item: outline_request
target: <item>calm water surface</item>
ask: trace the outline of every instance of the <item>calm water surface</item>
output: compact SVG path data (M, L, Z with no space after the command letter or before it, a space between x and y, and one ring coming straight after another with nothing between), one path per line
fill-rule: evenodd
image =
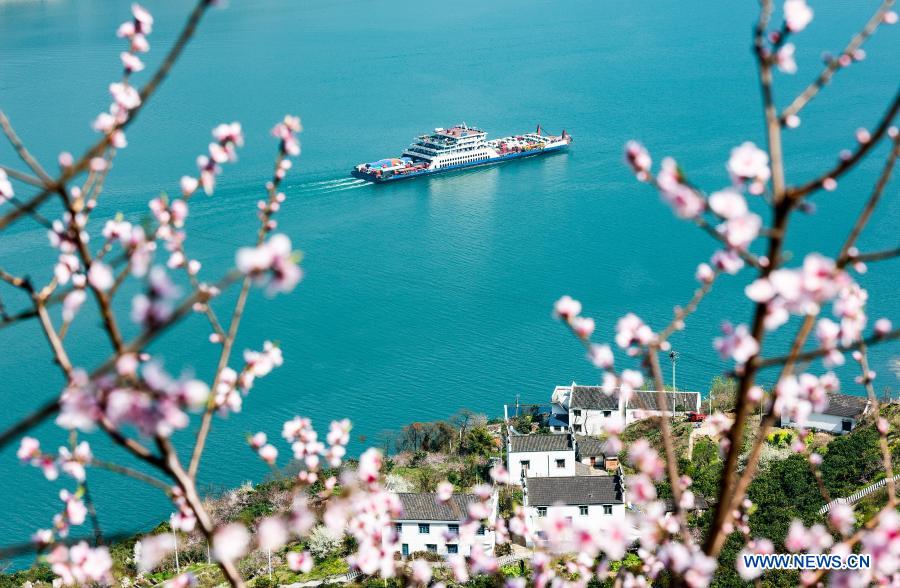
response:
M676 219L647 188L636 184L620 162L622 144L632 136L643 139L655 155L674 154L697 182L713 190L727 183L724 166L730 148L746 139L762 143L758 95L749 45L754 3L549 1L425 2L402 7L382 1L232 2L227 10L212 12L171 77L130 131L94 222L121 210L138 218L152 195L174 189L209 141L209 129L221 121L241 120L248 140L238 164L226 166L217 195L192 202L188 247L212 277L232 264L234 248L250 243L255 225L254 207L270 170L274 144L266 132L285 111L304 118L303 156L289 177L280 226L305 253L306 279L293 294L268 302L257 292L249 306L238 348L257 347L267 338L281 341L288 362L251 392L242 414L216 422L200 477L208 484L232 485L267 474L241 440L246 433L263 429L276 436L284 419L307 414L323 428L331 418L352 417L357 448L410 421L445 417L463 407L498 415L505 400L545 400L555 384L596 380L571 337L549 317L553 301L564 292L580 298L606 335L629 309L659 329L691 294L693 268L715 250L709 239ZM88 123L108 102L105 87L118 76L120 43L113 30L128 13L128 2L82 1L0 3L0 104L38 155L51 163L60 149L80 152L94 137ZM569 153L464 173L382 186L362 184L345 177L353 163L397 154L418 133L461 121L482 126L496 136L530 130L539 122L550 131L568 130L577 140ZM833 90L807 108L802 126L787 138L789 177L799 181L830 165L839 149L850 146L855 128L872 124L897 87L899 31L887 29L866 45L870 59L837 76ZM59 392L60 380L35 323L0 331L0 426ZM702 390L724 366L709 347L721 317L746 322L749 310L739 278L726 278L673 344L682 354L677 385ZM11 447L0 458L0 540L8 544L51 522L59 487L17 463ZM792 251L819 249L831 255L869 190L885 149L880 149L834 193L817 196L818 214L796 219ZM819 53L839 48L876 5L868 2L817 2L815 22L800 37L797 78L779 77L778 97L787 98L817 71ZM102 524L109 530L146 528L170 512L162 496L131 481L92 472ZM203 321L193 317L180 332L154 345L170 371L181 372L186 357L199 375L209 377L215 356ZM16 271L51 255L44 232L24 221L0 242L0 266ZM170 45L188 9L183 3L147 0L157 19L148 62L152 68ZM862 280L871 293L870 313L900 319L895 262ZM74 328L71 343L75 363L90 366L109 351L87 311ZM894 246L900 209L896 198L886 201L860 242L864 250ZM881 385L897 385L887 368L891 350L873 351ZM95 435L96 453L109 460L122 455ZM64 437L51 425L37 431L51 445ZM3 144L0 160L15 160ZM859 394L848 374L846 388Z

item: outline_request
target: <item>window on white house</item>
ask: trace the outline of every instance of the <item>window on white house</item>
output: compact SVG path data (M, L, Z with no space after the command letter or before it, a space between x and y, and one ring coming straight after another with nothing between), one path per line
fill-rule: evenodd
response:
M477 531L478 536L479 535L483 535L486 533L486 529L484 525L480 525Z
M581 410L579 409L575 409L573 412L574 416L576 417L580 417L581 415Z
M448 527L448 532L451 534L458 535L459 533L459 525L457 524L449 524Z
M611 411L604 411L603 414L604 417L610 417L611 415Z
M547 514L547 507L537 507L537 513L538 517L545 517Z
M430 524L421 524L421 523L418 525L419 529L419 533L422 534L429 534L430 532Z
M575 427L575 431L580 433L581 431L582 433L582 425L578 424L576 424Z
M521 469L527 472L530 466L530 461L526 460L522 460L524 461L521 461Z
M603 505L603 511L604 515L611 515L613 511L612 506L613 505Z
M402 555L404 556L408 556L409 554L409 548L408 544L404 543L402 545Z
M564 468L565 466L565 459L557 459L556 462L556 467L559 468Z
M395 526L395 530L398 536L402 533L402 524L400 523L396 523Z
M431 553L436 553L437 551L437 545L435 544L426 544L426 550Z
M588 506L586 505L580 505L579 508L579 514L582 516L587 516L588 514Z
M457 554L458 552L458 545L456 544L448 544L447 547L448 554Z

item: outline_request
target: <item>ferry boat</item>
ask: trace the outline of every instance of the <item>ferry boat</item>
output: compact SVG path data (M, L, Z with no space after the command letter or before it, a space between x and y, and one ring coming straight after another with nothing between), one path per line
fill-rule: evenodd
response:
M535 132L489 140L485 131L462 123L449 128L436 128L433 133L420 135L398 158L389 158L357 165L350 173L354 177L375 182L385 182L464 169L477 166L490 165L509 160L546 154L566 149L573 139L563 130L560 136L544 134L539 124Z

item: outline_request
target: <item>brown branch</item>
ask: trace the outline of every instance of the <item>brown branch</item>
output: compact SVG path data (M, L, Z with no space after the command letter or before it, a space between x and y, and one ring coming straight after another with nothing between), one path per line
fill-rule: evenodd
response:
M130 342L123 346L122 353L137 352L158 337L174 324L191 313L193 304L205 299L206 295L196 291L192 296L183 301L168 320L154 328L146 330ZM36 426L54 414L59 410L59 398L54 398L46 403L24 418L0 433L0 448L5 446L18 436ZM114 367L117 356L114 354L97 367L91 375L92 379L106 373ZM232 273L225 276L215 287L221 290L225 288L237 279L238 274Z
M0 126L15 150L24 163L29 166L38 177L44 186L48 186L52 185L53 179L50 177L39 163L27 149L13 128L8 118L4 112L0 109Z
M28 184L38 187L43 187L44 183L39 179L33 176L4 165L0 165L0 170L4 171L8 176Z
M900 338L900 329L895 329L883 335L874 335L848 345L841 345L836 347L837 350L842 352L851 351L859 348L864 345L871 345L889 341ZM784 364L788 362L790 356L781 356L764 359L759 357L751 361L756 368L761 369ZM816 349L797 354L795 361L800 362L809 361L826 355L832 351L831 349L821 348Z
M168 495L171 495L171 486L163 481L148 475L140 471L110 462L94 459L91 463L92 467L105 470L136 479L163 491Z
M216 370L212 387L213 391L217 389L223 370L227 367L248 297L252 278L248 275L243 278L240 292L233 311L228 331L223 341L223 345ZM216 408L215 401L216 396L213 392L209 398L206 408L202 416L188 469L188 474L191 479L195 480L206 441L211 430L213 414ZM275 171L269 184L268 195L268 202L260 217L260 225L257 235L256 246L262 245L269 230L269 221L274 211L272 207L276 200L283 173L278 174L285 156L284 151L280 151L275 161Z
M880 405L877 398L872 382L868 360L867 348L864 343L859 347L860 355L859 361L862 373L863 382L870 402L874 412L876 424L876 429L879 433L880 448L882 453L883 464L885 469L888 500L888 505L892 507L896 505L896 492L892 462L890 449L887 436L887 430L882 431L877 421L881 418Z
M167 438L157 437L157 445L166 462L166 468L172 475L183 492L185 500L194 513L201 531L211 545L215 545L215 527L213 522L206 510L197 492L195 483L191 476L184 470L178 458L177 453ZM230 560L223 560L217 562L225 577L234 588L243 588L245 585L235 564Z
M773 217L772 230L768 238L768 264L759 271L759 278L765 278L780 265L785 233L791 208L785 194L784 173L781 146L781 131L774 105L771 86L772 82L771 67L765 50L765 33L772 11L772 0L761 0L759 19L755 30L754 44L759 70L759 80L763 101L770 159L772 168L772 185ZM704 545L704 551L711 556L717 555L725 541L724 529L732 514L731 501L740 494L734 490L739 480L735 479L746 423L754 404L749 397L749 391L753 387L757 370L753 356L747 364L739 381L735 419L729 433L729 446L724 465L712 527ZM761 348L765 334L764 321L767 309L766 303L756 303L751 333Z
M851 58L862 45L875 31L883 21L885 15L894 3L894 0L884 0L880 6L866 24L863 29L852 38L840 55L829 60L825 67L815 80L810 83L782 112L780 119L780 124L785 125L788 117L798 114L831 80L834 75L840 68L840 56L847 56Z
M870 262L881 261L895 258L900 256L900 247L895 247L897 248L873 252L858 254L851 259L855 262Z
M854 167L879 141L885 135L900 107L900 92L897 92L887 110L871 135L870 140L859 144L849 157L841 159L837 165L817 178L797 187L787 189L787 197L795 201L808 194L821 188L827 179L836 179Z
M162 83L192 37L206 9L212 4L212 0L200 0L193 9L175 43L169 51L158 69L140 91L141 104L130 112L127 120L115 128L113 132L124 129L132 123L150 98ZM14 222L24 214L32 212L42 205L51 195L62 189L69 180L89 167L91 159L102 155L111 143L111 133L105 135L83 154L81 158L70 166L64 169L58 178L47 181L47 187L22 206L0 218L0 230Z
M863 209L859 215L838 256L838 264L843 265L849 260L851 251L855 246L859 236L870 219L883 194L891 176L897 158L900 153L900 136L894 139L891 151L873 190Z
M658 339L659 343L666 341L674 332L681 329L681 323L696 310L703 298L711 291L714 280L722 273L718 270L714 270L713 278L705 282L698 288L695 291L692 298L684 308L677 308L673 319L667 327L659 334Z

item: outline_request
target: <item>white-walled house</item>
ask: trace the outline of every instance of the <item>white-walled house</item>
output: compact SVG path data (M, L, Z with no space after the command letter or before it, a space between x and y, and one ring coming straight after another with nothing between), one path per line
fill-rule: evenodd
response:
M522 484L522 479L530 477L574 476L576 459L574 445L570 435L548 434L540 434L518 435L510 433L507 440L507 469L509 473L511 483Z
M662 416L672 416L673 409L678 414L691 411L701 412L701 397L698 391L677 392L665 391L667 411L662 411L658 401L658 393L654 391L635 391L627 402L618 389L609 394L599 386L585 386L574 383L568 386L556 386L552 395L550 420L559 425L567 421L569 431L578 435L599 435L605 432L607 423L613 420L623 419L626 425L646 418ZM550 431L561 433L565 430L562 426L555 426Z
M634 391L628 403L625 413L627 425L642 419L662 416L671 417L673 413L677 415L689 412L701 412L701 398L699 392L680 392L666 391L665 395L667 411L662 411L659 402L658 391Z
M867 397L835 393L828 393L828 406L823 412L810 414L803 426L804 429L824 431L835 434L842 434L852 431L863 417L867 415L872 408ZM781 415L781 426L798 428L798 424L790 419L788 415Z
M478 545L487 553L492 553L495 546L495 532L483 526L474 534L474 542L465 540L460 537L460 526L466 518L468 504L479 501L475 494L453 494L447 504L438 504L435 493L399 493L398 496L403 506L403 516L394 520L398 550L404 557L419 552L431 552L446 556L459 553L465 556L471 555L472 545ZM491 514L488 520L492 523L496 521L498 504L496 492L491 501Z
M523 491L523 501L529 533L526 539L529 546L533 544L532 535L538 542L542 539L541 526L541 519L548 517L568 518L574 521L581 518L592 525L602 525L605 519L620 518L625 516L624 496L625 492L621 475L609 475L535 478L527 478Z

